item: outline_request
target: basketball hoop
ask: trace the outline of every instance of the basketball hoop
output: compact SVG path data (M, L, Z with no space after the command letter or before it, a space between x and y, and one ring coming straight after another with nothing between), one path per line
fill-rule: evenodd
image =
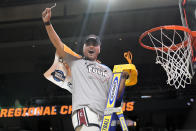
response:
M192 34L191 30L185 27L181 26L172 25L168 25L166 26L162 26L154 28L145 32L140 36L139 41L142 47L147 48L145 49L153 50L155 51L157 56L156 59L156 64L160 64L163 67L167 74L168 79L166 83L172 86L173 86L177 89L180 87L185 88L186 83L187 84L191 84L192 75L194 74L190 73L192 69L192 61L193 51L191 43L192 39Z

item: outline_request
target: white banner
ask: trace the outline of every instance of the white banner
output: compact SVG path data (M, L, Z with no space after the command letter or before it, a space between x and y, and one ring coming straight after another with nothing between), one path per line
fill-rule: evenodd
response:
M62 88L68 90L71 94L72 92L72 86L71 79L72 81L70 69L68 65L60 58L59 57L57 53L55 53L55 57L53 65L44 73L45 78Z

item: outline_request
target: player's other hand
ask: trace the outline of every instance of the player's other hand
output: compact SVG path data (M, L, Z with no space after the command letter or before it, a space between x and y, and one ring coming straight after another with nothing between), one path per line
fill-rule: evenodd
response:
M127 71L123 71L122 74L122 78L124 79L128 79L129 77L129 73Z
M51 17L51 8L46 8L42 13L42 19L44 23L50 21Z

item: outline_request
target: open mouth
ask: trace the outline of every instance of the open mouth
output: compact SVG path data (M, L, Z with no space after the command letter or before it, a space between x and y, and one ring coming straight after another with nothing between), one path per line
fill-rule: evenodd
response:
M93 54L95 52L91 50L88 51L89 54Z

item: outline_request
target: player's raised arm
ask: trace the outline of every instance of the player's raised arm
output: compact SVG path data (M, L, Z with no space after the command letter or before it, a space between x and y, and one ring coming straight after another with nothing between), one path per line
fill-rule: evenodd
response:
M51 14L51 8L46 8L42 13L42 19L45 25L49 38L52 43L57 50L58 54L60 57L64 57L66 55L64 51L64 44L59 37L55 31L51 23L50 24Z

